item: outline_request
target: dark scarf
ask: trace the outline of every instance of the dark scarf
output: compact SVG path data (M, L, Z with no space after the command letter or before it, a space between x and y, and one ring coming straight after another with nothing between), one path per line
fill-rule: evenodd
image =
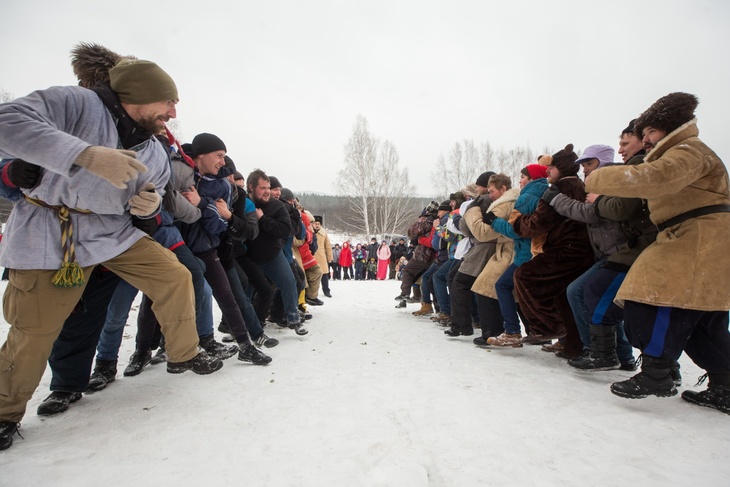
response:
M149 131L145 129L132 119L123 108L116 93L112 90L110 86L103 83L97 83L92 89L97 95L114 118L121 144L123 149L129 149L138 145L148 140L152 135Z

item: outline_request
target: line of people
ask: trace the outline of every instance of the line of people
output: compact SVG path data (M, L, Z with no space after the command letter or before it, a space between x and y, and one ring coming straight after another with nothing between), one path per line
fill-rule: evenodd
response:
M353 247L349 240L341 244L337 243L332 249L332 260L329 264L332 274L331 279L336 280L347 280L351 279L358 280L378 280L397 279L398 265L404 262L412 249L406 246L405 241L402 237L397 245L394 239L390 245L384 239L379 245L376 238L372 236L370 245L358 243Z
M611 384L611 392L624 398L667 397L676 395L682 382L678 359L683 351L706 372L697 385L709 378L708 388L701 391L684 390L681 399L730 414L730 333L728 329L730 262L721 249L730 234L730 194L727 170L717 155L699 139L695 116L698 98L688 93L672 93L656 101L620 133L619 152L624 162L614 163L614 148L603 144L588 146L579 158L572 144L521 169L520 188L513 188L509 176L489 171L439 206L434 201L409 229L408 236L417 246L403 273L397 308L405 308L413 290L419 292L421 307L413 315L427 316L446 327L448 337L472 336L476 327L481 332L473 344L486 348L522 348L524 343L542 345L543 349L567 360L568 365L583 371L642 370L631 378ZM640 361L634 358L634 348L641 351ZM582 166L585 182L578 177Z
M137 293L142 290L134 351L123 375L139 375L148 364L166 362L167 373L193 372L202 375L214 373L232 356L255 365L267 365L273 359L261 350L275 347L279 342L263 333L266 319L303 336L308 333L303 321L313 318L306 304L323 305L317 297L323 272L316 257L316 233L310 214L297 206L293 193L258 168L244 179L228 156L225 142L210 132L196 135L190 144L179 144L165 124L176 116L177 88L171 77L155 63L118 55L99 45L80 44L72 52L72 64L80 86L43 89L0 106L0 196L16 201L0 245L0 261L8 281L3 302L4 317L11 326L0 352L0 450L9 448L48 361L52 372L51 393L39 406L38 415L61 414L86 393L100 391L115 380L124 326ZM229 346L214 339L213 298L224 316L218 327ZM330 247L323 230L323 248Z

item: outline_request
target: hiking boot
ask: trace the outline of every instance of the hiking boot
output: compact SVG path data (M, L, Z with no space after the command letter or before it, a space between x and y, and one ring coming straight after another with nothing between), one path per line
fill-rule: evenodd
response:
M213 334L199 339L199 345L212 357L224 360L230 358L238 352L238 347L234 345L230 346L225 345L216 341Z
M400 301L395 306L396 309L402 308L406 308L407 307L407 303L405 299L404 299Z
M9 448L13 442L13 437L16 433L22 438L18 430L21 424L14 422L4 421L0 421L0 450L4 450Z
M262 346L268 348L272 348L278 345L279 341L273 338L269 337L264 333L255 340L255 344L260 347Z
M394 300L398 301L405 300L409 299L409 296L407 295L400 294L394 298L396 299Z
M167 361L167 357L165 348L161 345L157 350L155 354L151 359L150 364L154 365L166 362Z
M412 313L415 316L423 316L428 314L432 314L434 311L431 303L421 303L421 308L418 310Z
M644 398L650 395L655 395L661 397L670 397L676 395L677 391L670 373L670 366L672 362L668 359L648 356L644 355L642 359L642 372L625 381L613 383L611 386L611 392L616 395L626 398Z
M110 383L114 381L117 371L117 360L97 360L94 369L87 386L87 392L94 392L102 390Z
M241 361L253 363L255 365L265 365L269 364L272 360L272 358L266 355L253 344L240 344L239 346L240 348L238 356L238 360Z
M305 335L309 332L308 331L303 325L300 320L300 322L296 322L288 323L287 326L289 328L295 330L296 334L301 336Z
M325 304L323 301L318 298L306 298L307 305L308 304L314 306L321 306Z
M705 378L709 377L708 389L699 392L687 390L682 393L681 398L688 402L702 406L716 409L730 415L730 373L726 372L709 373L699 379L697 385L701 385Z
M305 311L301 311L299 312L300 316L300 320L303 321L311 320L313 316L311 313Z
M37 415L42 416L50 416L64 412L68 409L70 404L76 402L82 398L82 394L78 392L72 392L54 391L47 397L46 397L38 407L37 411Z
M128 365L125 369L123 373L124 376L127 377L135 376L141 373L144 367L150 363L152 357L151 350L144 350L142 351L138 350L133 353L131 357Z
M406 303L412 304L416 303L420 303L420 299L418 298L412 297L405 299Z
M219 359L210 356L204 351L200 351L196 357L184 362L167 362L167 373L178 374L190 370L199 375L205 375L213 373L222 368L223 362Z
M573 367L583 370L613 370L620 367L620 363L616 351L616 330L615 326L589 324L590 340L591 344L589 353L569 360L568 364Z
M438 322L445 317L449 315L445 315L443 312L439 312L430 317L430 319L431 321Z
M509 334L505 332L495 337L489 337L487 340L487 344L491 346L500 347L506 347L519 348L523 347L522 338L521 333Z

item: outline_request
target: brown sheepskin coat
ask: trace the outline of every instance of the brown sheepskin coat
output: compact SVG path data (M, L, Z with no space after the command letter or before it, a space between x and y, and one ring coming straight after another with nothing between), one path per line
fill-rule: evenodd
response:
M730 310L730 258L727 245L730 240L730 213L714 213L688 220L659 232L655 241L641 253L627 275L617 295L618 302L629 300L651 305L706 311ZM653 223L659 224L690 210L711 205L730 204L730 196L727 170L720 158L698 138L696 119L678 128L661 140L640 165L607 167L595 172L588 178L587 187L590 192L615 196L646 198Z
M492 240L496 237L497 242L495 253L489 259L474 283L471 289L475 293L492 298L497 299L495 284L512 262L514 255L514 244L513 240L495 231L492 226L483 222L481 211L475 213L471 207L466 213L465 218L475 237L480 240ZM508 219L513 209L516 200L520 193L520 188L511 188L489 206L488 211L492 212L499 218Z

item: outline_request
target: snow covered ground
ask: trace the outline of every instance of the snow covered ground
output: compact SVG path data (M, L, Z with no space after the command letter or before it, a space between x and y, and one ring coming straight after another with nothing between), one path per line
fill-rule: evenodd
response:
M728 485L730 472L730 416L688 404L677 397L628 400L611 395L608 386L613 381L629 377L631 373L617 371L590 373L574 371L562 360L535 347L489 351L472 346L471 338L448 339L429 319L411 316L417 305L394 309L398 285L392 281L333 281L333 298L313 310L309 335L302 337L272 324L265 331L282 342L268 353L275 359L269 366L259 367L229 359L222 370L209 376L167 374L163 365L150 366L134 378L119 377L105 390L85 397L64 414L42 420L34 412L48 392L48 370L30 404L21 431L25 439L16 438L12 448L0 453L0 486L116 486L139 485L353 486L606 485ZM701 371L684 356L680 360L686 388L692 388ZM122 347L122 369L133 349L134 326L129 327ZM0 339L4 340L8 326L0 325Z

